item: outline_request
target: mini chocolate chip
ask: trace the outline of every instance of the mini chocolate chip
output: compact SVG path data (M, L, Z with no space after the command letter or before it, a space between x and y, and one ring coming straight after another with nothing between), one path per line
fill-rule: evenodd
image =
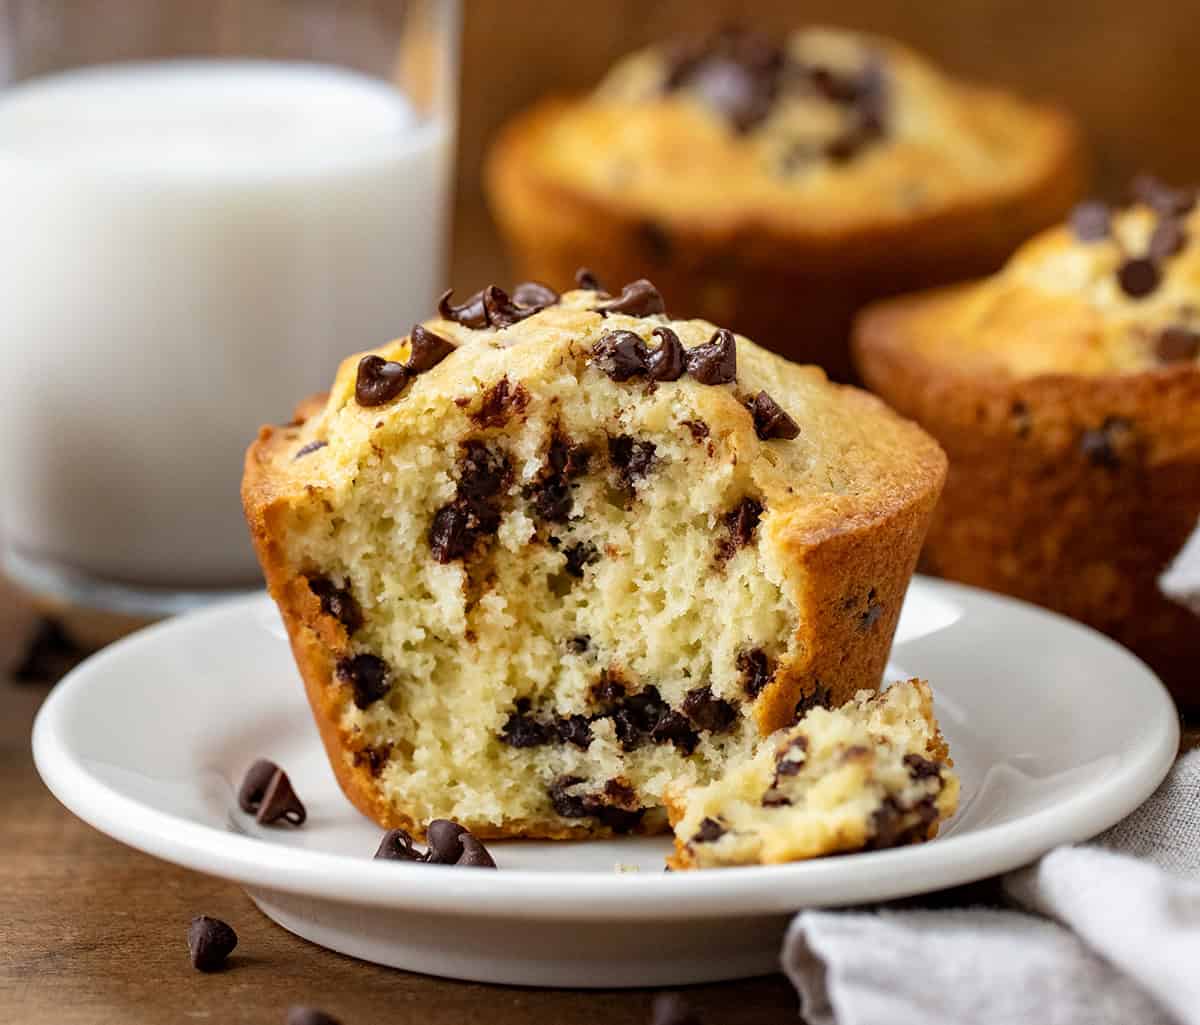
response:
M556 304L561 300L559 294L548 286L539 282L531 281L518 284L513 290L512 299L518 306L527 308L537 306L540 310Z
M739 652L736 658L736 665L741 677L744 692L751 698L756 698L773 676L773 669L767 655L760 649L755 649Z
M927 778L940 778L940 768L936 763L917 754L911 753L904 756L903 763L908 768L910 776L915 780L919 780Z
M1188 237L1181 222L1175 219L1165 217L1159 219L1149 238L1146 255L1150 260L1161 262L1177 254L1187 245Z
M924 839L928 834L929 826L936 820L938 813L932 798L925 798L909 809L904 809L894 797L887 797L872 815L872 837L865 846L868 851L903 845ZM916 820L906 825L903 819L915 814Z
M727 731L737 719L737 708L727 700L714 696L709 685L688 690L681 706L683 712L698 728L715 733L721 733Z
M770 440L774 439L791 440L797 437L800 432L798 424L764 391L760 391L748 404L753 420L757 437L761 440Z
M328 442L323 440L314 440L304 445L296 451L293 457L294 461L323 448L328 446Z
M425 860L425 856L415 848L413 838L406 830L399 828L388 830L383 836L374 856L374 860L392 860L414 862L419 862Z
M473 834L464 831L459 838L462 854L455 864L462 867L496 868L496 864L490 854L481 842Z
M651 1025L703 1025L702 1020L697 1012L688 1005L680 994L674 993L664 993L655 997L652 1008ZM670 871L669 867L665 870Z
M1109 237L1111 229L1111 210L1107 203L1092 200L1079 203L1074 207L1069 216L1070 226L1077 239L1082 242L1094 242L1103 240Z
M672 709L668 709L649 732L652 743L661 744L669 742L686 755L690 755L695 749L700 739L686 716Z
M648 376L651 380L664 382L675 381L682 377L686 369L684 349L676 333L664 325L653 329L652 334L660 339L661 345L649 354L647 361Z
M584 799L582 795L568 794L567 790L584 781L583 777L566 775L559 777L552 783L547 792L556 814L565 818L579 818L584 817L588 814L584 806Z
M594 817L603 825L618 833L628 833L639 824L644 814L644 808L631 810L612 806L594 794L567 794L566 790L585 781L580 776L561 776L549 787L547 793L557 814L564 818Z
M637 794L631 786L618 778L611 778L604 785L604 795L615 804L625 807L637 807Z
M429 542L432 554L439 563L445 564L465 556L472 550L477 535L472 525L476 520L468 503L461 501L454 501L440 508L435 514L429 533Z
M704 421L698 420L687 420L682 422L683 426L687 427L694 441L698 443L702 442L710 436L710 429Z
M860 630L866 630L873 626L878 620L882 614L882 606L878 603L875 589L872 588L869 592L867 598L867 608L860 614L859 626Z
M222 920L201 915L192 919L188 927L187 942L193 967L201 972L213 972L223 967L229 955L237 945L238 938L232 927Z
M366 653L340 659L336 665L336 677L352 686L354 703L360 709L364 710L387 694L390 687L390 672L387 663L376 655Z
M272 779L279 768L275 763L267 759L258 759L248 769L239 788L237 798L238 804L242 811L251 814L257 811Z
M365 763L371 775L377 778L391 757L392 749L390 743L380 746L369 746L354 752L353 757L355 766L359 766Z
M326 577L315 576L308 578L309 587L312 593L319 598L322 612L337 619L343 626L348 634L352 634L363 625L363 616L360 608L348 587L348 582L344 582L342 587L338 587Z
M475 504L494 497L502 491L511 479L511 465L506 453L493 448L480 441L473 439L462 443L458 469L457 496Z
M340 1021L327 1013L315 1008L296 1005L288 1009L285 1025L341 1025Z
M277 769L268 785L256 814L256 821L262 825L271 825L282 820L294 826L301 826L306 821L306 809L295 792L286 773L281 769Z
M652 283L645 279L639 279L626 285L618 297L595 308L594 311L604 316L610 313L618 313L638 317L644 317L665 312L665 305L661 296Z
M736 379L737 364L736 359L737 353L734 335L726 329L717 329L709 341L686 351L686 362L688 372L701 383L707 385L717 385L731 382Z
M1157 265L1152 259L1145 257L1135 257L1124 260L1117 272L1118 282L1122 290L1132 298L1142 298L1152 293L1158 286L1161 276Z
M576 654L581 654L587 652L590 646L590 636L586 635L576 635L568 640L567 645L569 651Z
M542 311L545 305L519 305L502 289L494 285L489 285L483 292L483 302L490 324L502 328L507 327Z
M403 390L409 379L409 373L406 365L396 362L388 361L377 355L372 354L362 357L358 365L355 389L355 398L359 405L365 407L373 407L385 404L396 398Z
M646 476L655 461L656 446L653 442L636 440L628 435L621 435L608 438L607 446L610 462L617 470L622 486L629 489L633 487L636 481Z
M698 830L692 838L692 843L710 843L718 840L728 831L718 821L706 816L701 822Z
M625 330L606 331L592 347L592 361L599 370L614 381L623 382L633 377L646 374L649 368L648 361L649 354L645 343L641 337L633 332Z
M463 838L469 834L466 828L455 822L445 819L435 819L429 823L426 831L427 849L425 860L432 864L452 865L458 863L463 856Z
M569 716L559 718L554 725L559 742L569 743L585 751L590 745L593 738L588 718L580 714L574 714Z
M776 783L781 778L791 777L799 774L805 763L808 746L808 737L801 735L791 739L783 750L776 758Z
M517 703L517 709L510 714L501 731L500 740L507 745L520 749L540 746L549 742L550 738L548 729L543 723L529 714L529 699L520 699Z
M488 316L484 304L482 291L476 292L461 306L453 306L450 301L453 291L452 289L443 293L438 304L438 314L444 319L475 329L482 329L489 325Z
M1080 450L1092 465L1111 470L1119 469L1122 461L1121 457L1130 440L1131 426L1130 422L1121 417L1107 416L1099 428L1084 430L1080 437Z
M478 410L470 415L472 420L479 428L503 427L513 413L521 413L528 404L529 396L524 386L519 384L513 389L506 376L487 389L484 393Z
M817 707L829 708L832 697L832 690L817 680L814 685L812 690L802 695L795 708L794 721L799 721L812 709Z
M577 542L563 549L566 572L577 578L583 578L585 567L599 560L599 552L594 544L590 542Z
M406 365L408 372L411 376L422 374L433 368L457 348L447 340L427 329L421 323L413 326L410 335L410 354Z
M1190 188L1182 189L1171 186L1155 176L1147 174L1138 174L1131 183L1131 192L1136 199L1163 215L1170 216L1183 216L1190 212L1196 201L1196 190Z
M1200 333L1180 325L1169 325L1160 331L1156 344L1156 355L1161 362L1175 362L1195 359L1200 353Z
M606 292L605 288L594 273L589 268L581 267L576 272L574 280L579 289L602 293Z
M763 504L750 497L745 497L729 512L724 515L724 522L735 550L748 544L752 541L763 512Z

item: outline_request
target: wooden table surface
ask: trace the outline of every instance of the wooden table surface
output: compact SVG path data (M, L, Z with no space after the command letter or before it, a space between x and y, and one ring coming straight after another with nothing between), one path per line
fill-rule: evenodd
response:
M57 803L34 773L29 740L33 716L50 688L48 682L15 682L12 671L24 655L36 618L26 604L0 581L0 1022L8 1025L282 1025L288 1005L299 1002L324 1008L347 1025L462 1025L645 1025L653 996L645 991L546 991L451 982L373 966L310 945L269 922L237 886L163 863L119 844L82 823ZM684 994L708 1025L769 1025L798 1021L796 996L781 976L730 984L689 988ZM197 913L220 917L233 925L241 939L227 971L207 976L191 969L185 938L188 922Z

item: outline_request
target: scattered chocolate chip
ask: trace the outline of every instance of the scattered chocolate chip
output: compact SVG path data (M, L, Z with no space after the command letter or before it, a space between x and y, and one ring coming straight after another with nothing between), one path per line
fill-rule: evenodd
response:
M720 541L718 547L718 559L724 561L731 557L738 549L747 545L752 541L763 512L763 507L759 501L746 496L734 508L724 515L723 520L728 536Z
M321 1010L305 1006L292 1006L287 1013L285 1025L342 1025L339 1020Z
M410 376L422 374L433 368L457 348L447 340L427 329L421 323L413 326L410 335L410 353L406 366Z
M797 437L800 432L798 424L764 391L760 391L748 404L753 420L757 437L761 440L770 440L774 439L791 440Z
M586 750L591 744L593 737L588 719L579 713L559 718L555 724L556 735L560 742L569 743L582 750Z
M1156 345L1156 355L1159 360L1166 363L1193 360L1200 354L1200 333L1180 325L1171 325L1164 328L1158 335Z
M306 819L306 809L295 792L286 773L281 769L277 769L267 787L256 814L256 821L261 825L272 825L282 820L294 826L302 825Z
M733 382L736 378L736 344L733 334L725 329L717 329L709 341L686 351L686 363L688 372L701 383L707 385L717 385Z
M1119 267L1117 273L1118 282L1122 290L1132 298L1142 298L1152 293L1158 287L1161 277L1157 264L1147 257L1135 257L1125 260Z
M904 756L903 763L908 768L910 776L915 780L930 778L940 778L940 769L938 764L915 753L911 753Z
M484 295L482 291L476 293L469 298L463 305L455 307L450 302L453 290L446 291L441 297L438 304L438 313L444 319L475 329L481 329L489 326L488 316L484 303Z
M694 441L700 443L709 437L710 433L710 429L705 422L698 420L689 420L681 422L688 429Z
M294 453L293 460L294 461L323 448L328 446L328 442L323 440L315 440L305 444Z
M484 393L478 410L471 415L472 421L481 428L503 427L513 413L521 414L529 402L529 396L523 385L518 384L515 388L511 387L507 377L503 377Z
M590 269L581 267L576 272L574 280L578 288L584 290L607 294L605 288L594 273Z
M37 623L21 658L11 672L12 680L21 683L49 683L56 682L83 659L86 653L70 638L59 621L51 618L40 618Z
M1139 174L1132 180L1131 189L1134 198L1161 214L1170 217L1183 216L1190 212L1196 201L1196 190L1191 188L1181 189L1169 185L1153 175Z
M279 768L275 763L267 759L258 759L248 769L239 788L237 798L238 804L242 811L251 814L257 811L272 779Z
M760 649L756 648L739 652L736 658L736 666L740 674L744 692L752 699L757 697L773 676L773 669L767 655Z
M695 749L700 739L688 718L679 712L668 708L650 731L650 740L656 744L670 743L686 755L690 755Z
M352 634L363 625L363 617L360 607L349 590L347 581L340 588L326 577L314 576L308 578L308 584L312 593L320 599L321 611L326 615L332 616L342 624L348 634Z
M800 721L811 709L819 707L829 709L832 697L831 688L824 686L819 680L814 682L813 689L807 693L802 695L795 708L794 721Z
M543 283L530 281L519 284L513 290L512 299L519 307L537 307L543 309L558 303L560 299L559 294L553 289Z
M1150 236L1147 247L1147 258L1156 262L1161 262L1177 254L1186 246L1189 237L1180 221L1170 218L1160 218Z
M358 365L355 389L355 398L359 405L365 407L373 407L385 404L396 398L403 390L409 379L409 373L406 365L396 362L388 361L377 355L372 354L362 357Z
M566 572L575 578L583 578L585 566L595 563L599 558L599 551L592 542L577 542L563 549Z
M618 297L593 309L602 316L612 313L626 314L635 317L644 317L665 312L665 305L661 296L652 283L645 279L639 279L626 285Z
M568 650L575 654L582 654L588 651L590 646L590 637L587 635L576 635L568 640L567 644Z
M688 690L681 706L683 712L698 728L715 733L721 733L727 731L737 719L737 709L731 702L714 696L709 685Z
M453 865L459 863L464 854L463 838L470 834L464 827L453 821L444 819L435 819L429 823L426 831L427 853L424 859L433 864Z
M542 311L546 307L536 304L527 306L519 305L505 291L494 285L489 285L483 292L483 301L490 325L502 328L508 327Z
M462 850L462 855L455 864L462 867L495 868L497 867L495 862L483 844L473 834L464 831L460 836L459 840Z
M382 838L374 857L375 860L392 860L416 862L425 860L425 856L415 848L412 836L405 829L395 828L386 832Z
M654 463L656 447L653 442L636 440L626 434L608 438L607 448L610 462L617 470L621 485L628 490L632 489L638 480L646 476Z
M1077 239L1082 242L1096 242L1109 238L1111 231L1111 210L1107 203L1092 200L1079 203L1074 207L1069 216L1069 224Z
M664 993L655 997L652 1008L651 1025L703 1025L702 1020L697 1012L688 1005L680 994L674 993ZM665 870L670 871L669 867Z
M606 331L594 345L592 351L592 363L603 373L614 381L623 382L633 377L644 375L649 371L648 359L649 355L646 344L640 336L633 332L625 330Z
M193 967L202 972L213 972L223 967L228 957L237 945L238 938L232 927L222 920L201 915L192 919L188 927L187 942Z
M372 654L363 653L355 656L342 658L337 662L335 673L338 679L351 685L353 689L353 699L356 706L364 710L387 694L390 687L390 672L387 663L381 658Z
M1092 465L1111 470L1119 469L1122 462L1122 456L1129 447L1132 437L1132 426L1128 420L1120 417L1106 417L1099 428L1084 430L1080 437L1080 449L1082 453Z
M676 333L669 328L662 326L653 329L652 334L660 339L660 347L651 351L647 359L648 376L652 381L668 382L678 380L685 373L685 351Z
M720 839L728 831L719 822L709 817L705 817L701 822L698 830L692 838L692 843L711 843Z

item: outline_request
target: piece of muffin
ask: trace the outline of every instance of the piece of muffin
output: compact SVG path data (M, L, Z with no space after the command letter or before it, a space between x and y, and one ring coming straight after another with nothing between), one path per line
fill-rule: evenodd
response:
M1069 223L1023 246L1001 273L974 285L894 300L865 313L857 326L856 353L864 379L899 411L918 420L943 443L952 461L948 483L925 550L925 566L932 572L1036 602L1094 625L1133 649L1159 673L1183 704L1200 704L1200 625L1192 612L1160 594L1157 579L1200 520L1200 218L1193 193L1143 178L1135 186L1140 202L1121 213L1094 202L1077 207Z
M522 285L510 297L494 286L456 306L447 293L435 318L374 354L345 361L327 399L305 406L294 425L264 428L247 455L243 501L271 593L280 607L332 766L351 801L380 824L420 834L432 818L453 819L480 836L574 837L666 829L662 795L668 782L704 783L749 754L757 739L794 720L798 708L845 701L861 688L877 688L900 607L944 474L944 456L934 441L864 392L829 384L819 369L797 367L703 320L669 320L655 286L639 280L612 297L593 286L560 296L542 286Z
M872 298L965 279L994 270L1028 235L1060 219L1080 191L1081 143L1073 123L1060 111L947 78L903 46L883 38L809 27L776 42L751 32L725 31L703 39L660 45L627 58L588 96L543 101L505 127L488 158L486 178L491 204L520 274L562 286L581 262L613 281L650 275L680 308L731 327L793 359L819 363L838 380L849 376L848 338L852 313Z
M779 863L839 853L893 847L930 840L957 808L959 783L935 717L931 690L923 680L896 682L880 694L865 689L836 711L814 707L794 726L763 742L752 760L735 767L711 784L689 790L668 789L667 802L675 833L675 855L668 863L676 869Z

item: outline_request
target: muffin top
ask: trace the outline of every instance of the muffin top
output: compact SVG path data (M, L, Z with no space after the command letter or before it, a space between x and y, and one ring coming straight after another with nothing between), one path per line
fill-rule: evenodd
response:
M1195 189L1174 188L1147 175L1133 181L1134 204L1120 211L1094 200L1077 205L1066 223L1037 236L1021 248L1000 272L978 283L887 303L865 316L860 335L891 336L932 363L953 363L960 371L1024 377L1052 374L1100 376L1200 366L1200 212Z
M806 28L777 41L753 32L726 30L707 37L656 46L621 60L589 96L573 102L549 101L524 120L538 173L550 181L662 220L675 219L717 227L762 217L798 233L821 234L910 219L971 201L1019 191L1068 159L1076 144L1073 126L1059 112L1022 102L1005 93L954 82L902 46L882 38L823 28Z

